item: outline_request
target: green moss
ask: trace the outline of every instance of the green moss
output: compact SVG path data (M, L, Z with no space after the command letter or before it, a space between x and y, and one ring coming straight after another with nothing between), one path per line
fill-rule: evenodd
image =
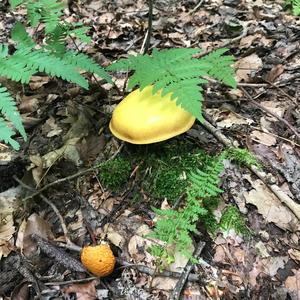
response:
M227 158L233 161L240 166L245 166L250 167L252 164L260 169L263 168L261 164L254 155L246 149L234 148L232 147L225 150L225 154Z
M178 153L181 148L175 147L177 148L166 148L164 154L159 158L161 159L152 160L152 164L151 169L152 169L151 176L149 176L147 180L151 182L149 191L153 197L160 198L166 198L173 203L177 199L185 192L188 185L187 174L195 168L201 166L206 156L203 152L199 151L200 150L190 152Z
M225 232L229 232L229 230L233 229L236 233L246 237L250 237L251 233L250 229L247 226L243 217L240 213L238 209L234 206L231 205L226 208L222 214L222 216L219 223L219 227Z
M131 166L130 162L126 159L122 157L119 157L112 160L105 162L100 166L99 179L102 185L106 188L113 191L120 191L124 186L128 180L130 175L131 170Z

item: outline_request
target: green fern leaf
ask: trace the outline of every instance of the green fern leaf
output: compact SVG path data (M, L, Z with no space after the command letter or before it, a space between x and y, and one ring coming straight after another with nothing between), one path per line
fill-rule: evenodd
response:
M31 39L22 23L18 22L17 22L12 30L11 35L12 39L16 42L18 43L19 47L34 48L35 46L35 42Z
M214 78L220 81L233 88L236 88L236 82L234 76L234 71L232 67L231 66L234 62L234 57L229 55L225 56L222 56L223 54L229 50L230 49L224 48L215 51L203 57L202 60L208 63L211 67L208 72L210 77Z
M20 146L18 142L17 142L11 137L14 135L14 131L9 127L7 125L4 119L0 117L0 140L2 140L6 143L11 145L15 150L19 150Z
M27 1L25 0L11 0L9 1L12 8L14 8L24 3L25 2Z
M76 37L79 40L83 42L88 44L89 43L92 41L91 37L88 36L87 33L90 29L89 27L85 26L84 27L82 23L74 23L70 25L72 25L73 29L69 29L68 34L68 35Z
M138 86L142 89L149 85L154 85L153 94L162 88L162 95L173 93L172 98L180 106L191 113L200 120L202 120L201 109L201 103L203 99L201 85L207 82L203 77L213 77L221 81L230 86L234 86L235 82L231 66L233 59L231 56L221 56L228 49L220 49L203 58L197 59L192 56L200 52L200 49L172 49L159 51L154 49L151 55L144 55L130 56L126 59L122 59L108 67L108 70L114 71L119 70L133 70L134 72L128 82L128 90Z
M50 75L59 77L70 82L76 83L84 88L88 89L88 83L72 66L68 64L63 60L59 58L46 53L42 50L37 50L33 51L30 49L23 48L25 49L18 49L9 59L10 62L17 65L25 62L27 69L36 71L45 72Z
M3 44L0 44L0 58L4 59L5 58L8 56L8 46Z
M63 15L63 11L64 7L63 2L58 0L39 0L42 4L43 10L42 19L45 23L45 30L46 34L53 31L59 23L60 21L61 16Z
M49 51L56 56L60 57L64 56L63 55L66 51L66 40L65 42L68 32L68 28L60 24L56 26L54 30L47 35L46 40L46 44L45 49Z
M35 27L41 22L42 16L41 12L42 8L41 3L38 1L30 0L28 1L24 1L28 3L26 3L27 13L27 17L29 24L33 27Z
M223 161L225 157L225 152L218 157L218 158L207 163L207 164L203 170L196 169L196 171L190 173L189 178L192 184L191 188L192 192L196 193L198 197L203 199L216 196L223 191L218 187L220 180L219 176L223 169Z
M45 30L46 34L52 32L59 23L60 19L63 14L63 10L64 6L63 2L60 0L29 0L25 1L16 1L16 3L21 4L25 4L27 9L27 17L29 22L32 27L36 27L42 21L45 25Z
M10 95L5 87L0 87L0 110L7 120L9 120L20 133L25 141L27 138L24 128L22 124L21 117L16 107L15 103L13 99Z
M27 66L26 62L25 57L22 56L18 61L12 59L12 56L7 56L7 47L0 46L0 76L1 76L23 83L28 83L31 77L36 71L31 68Z
M83 53L78 53L74 51L68 51L63 55L62 59L70 64L76 68L88 71L89 72L97 74L100 77L104 79L109 83L113 83L111 78L105 71L105 70L96 63L88 56Z
M292 7L293 15L297 16L300 15L300 0L293 0L292 3Z

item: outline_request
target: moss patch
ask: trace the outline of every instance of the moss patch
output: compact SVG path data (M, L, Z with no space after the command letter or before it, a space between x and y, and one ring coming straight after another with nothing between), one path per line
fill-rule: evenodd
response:
M116 192L121 190L127 182L129 178L131 171L131 166L130 161L122 157L118 157L112 160L111 160L104 163L100 166L99 179L102 185L106 188Z

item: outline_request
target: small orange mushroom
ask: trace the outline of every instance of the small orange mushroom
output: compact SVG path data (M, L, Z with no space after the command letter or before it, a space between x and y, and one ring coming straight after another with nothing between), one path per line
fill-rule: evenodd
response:
M118 104L113 113L109 126L112 133L119 139L135 144L148 144L163 141L178 135L190 129L195 121L195 117L191 114L180 107L176 105L175 101L171 100L171 93L164 96L161 95L161 90L153 95L152 92L153 86L147 86L142 91L138 89L133 91Z
M81 255L81 261L88 271L95 275L95 276L102 277L108 276L114 270L116 259L109 245L105 244L94 246L86 246L82 248Z

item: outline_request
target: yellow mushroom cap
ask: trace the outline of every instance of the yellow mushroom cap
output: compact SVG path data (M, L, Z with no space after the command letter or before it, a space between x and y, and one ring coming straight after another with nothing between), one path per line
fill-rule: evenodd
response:
M119 139L135 144L146 144L153 143L169 139L182 133L190 129L195 121L195 117L191 114L180 107L176 105L175 101L171 100L171 94L168 94L162 97L160 91L153 95L152 92L152 86L147 86L141 91L138 89L133 91L118 104L113 113L109 126L112 133Z

